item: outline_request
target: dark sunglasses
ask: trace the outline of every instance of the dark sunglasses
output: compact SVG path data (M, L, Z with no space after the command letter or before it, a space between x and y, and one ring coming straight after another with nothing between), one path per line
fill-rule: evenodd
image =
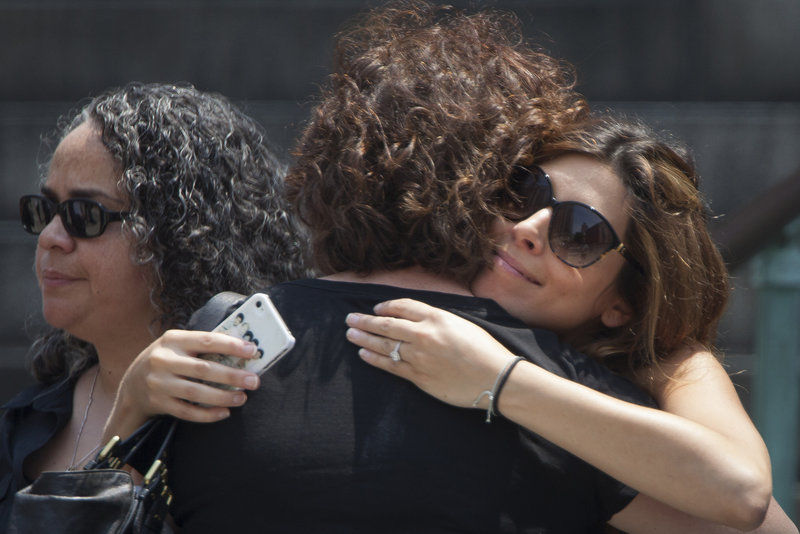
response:
M70 199L57 203L41 195L26 195L20 198L20 217L24 230L35 235L39 235L56 215L60 215L63 226L69 235L79 238L91 238L101 236L110 222L119 221L129 213L110 211L96 201L85 199Z
M643 268L633 257L621 241L608 220L593 207L579 202L571 201L560 202L555 199L550 178L543 169L533 165L530 169L517 166L509 180L509 188L514 195L506 195L501 201L501 206L509 220L522 221L542 209L552 206L552 214L549 224L548 239L551 250L563 263L576 268L585 268L595 263L611 251L617 251L641 273L645 273Z

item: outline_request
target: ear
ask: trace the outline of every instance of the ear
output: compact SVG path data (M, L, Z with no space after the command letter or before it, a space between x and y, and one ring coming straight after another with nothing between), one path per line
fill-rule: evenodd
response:
M600 318L604 326L608 328L615 328L620 327L628 323L632 317L632 311L631 307L623 298L618 296L611 302L609 304L601 314Z

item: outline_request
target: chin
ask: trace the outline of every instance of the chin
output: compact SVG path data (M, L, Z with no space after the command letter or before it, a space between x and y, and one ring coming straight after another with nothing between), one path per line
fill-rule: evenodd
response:
M48 304L46 301L43 305L42 310L45 321L51 326L55 328L70 331L73 326L80 320L81 314L76 312L75 306Z

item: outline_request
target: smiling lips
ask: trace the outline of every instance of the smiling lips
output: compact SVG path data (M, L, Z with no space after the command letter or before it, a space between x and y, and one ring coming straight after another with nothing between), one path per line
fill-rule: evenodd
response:
M495 265L517 277L521 278L536 285L542 285L539 281L533 278L525 272L511 256L506 251L498 250L495 253Z

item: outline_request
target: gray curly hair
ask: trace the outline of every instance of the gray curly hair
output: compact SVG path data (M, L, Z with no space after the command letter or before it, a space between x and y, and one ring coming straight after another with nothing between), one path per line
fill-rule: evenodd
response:
M122 224L133 237L132 262L151 266L155 281L150 298L160 314L160 328L184 328L192 312L219 291L229 290L244 293L282 281L309 276L303 254L303 234L284 202L283 181L285 170L266 143L261 127L221 95L201 92L190 85L143 84L132 83L97 96L77 114L60 119L59 141L85 121L94 121L101 129L103 143L122 168L120 184L130 200L129 215ZM51 329L36 340L31 349L31 371L38 381L48 383L79 373L97 359L93 346L59 329Z

